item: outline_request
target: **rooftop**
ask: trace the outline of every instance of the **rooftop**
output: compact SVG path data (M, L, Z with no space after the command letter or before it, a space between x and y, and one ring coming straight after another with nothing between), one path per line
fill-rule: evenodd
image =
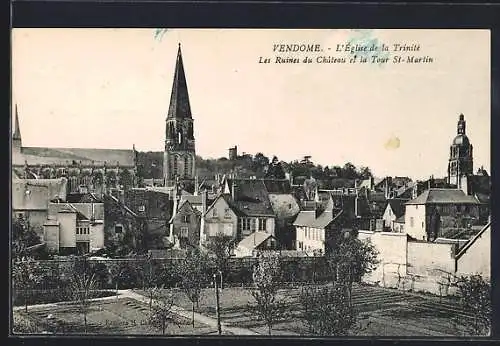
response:
M437 204L479 204L478 200L472 196L466 195L462 190L454 189L442 189L432 188L425 191L414 199L406 203L406 205L414 205Z

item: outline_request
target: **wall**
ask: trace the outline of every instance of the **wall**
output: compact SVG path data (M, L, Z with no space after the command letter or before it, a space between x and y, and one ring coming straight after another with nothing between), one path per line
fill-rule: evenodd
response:
M59 249L59 237L60 233L59 224L52 224L48 225L44 225L44 236L43 238L49 251L53 251L57 252Z
M464 252L460 251L457 261L457 275L464 275L479 274L486 278L491 278L491 226L488 226L486 230L478 237L474 241L468 248L464 248Z
M412 237L419 240L423 240L427 239L427 235L425 229L425 223L426 219L425 210L425 205L406 205L405 220L405 232ZM410 222L413 217L413 226Z
M379 252L378 257L379 263L375 270L364 278L364 281L372 283L378 283L384 287L396 287L398 283L398 278L405 275L407 263L407 235L403 233L381 232L377 232L360 230L358 236L360 240L370 241Z
M76 213L72 212L59 212L57 216L57 220L59 221L60 225L60 248L76 248Z
M45 222L47 219L48 214L47 210L31 210L25 212L26 218L28 220L30 227L32 227L41 238L43 235L43 226Z
M404 232L404 228L405 224L404 223L394 222L393 221L392 228L394 232L400 233Z
M325 253L325 229L316 228L301 226L296 226L296 242L297 250L305 251L307 253L311 253L315 250L319 250ZM302 242L302 248L298 247Z
M92 251L100 249L104 247L104 222L96 222L90 224L90 250Z

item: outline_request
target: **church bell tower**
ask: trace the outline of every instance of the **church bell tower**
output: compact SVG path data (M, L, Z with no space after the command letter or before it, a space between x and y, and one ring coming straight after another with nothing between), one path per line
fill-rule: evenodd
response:
M450 147L450 155L448 167L448 183L453 185L467 193L467 178L473 174L473 147L470 143L466 133L466 122L463 114L460 114L457 126L457 134Z
M196 170L195 163L196 159L195 148L195 143L193 127L193 120L190 105L187 84L183 64L181 48L179 43L169 109L166 120L166 134L163 169L164 180L165 186L173 186L177 180L181 181L194 179Z

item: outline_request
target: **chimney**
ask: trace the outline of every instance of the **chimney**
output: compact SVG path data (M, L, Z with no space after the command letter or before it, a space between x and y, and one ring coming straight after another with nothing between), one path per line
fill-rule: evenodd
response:
M194 190L194 194L196 197L199 193L199 182L197 174L194 179L194 183L195 187Z
M232 179L231 194L233 202L235 200L236 192L236 187L237 187L234 179Z

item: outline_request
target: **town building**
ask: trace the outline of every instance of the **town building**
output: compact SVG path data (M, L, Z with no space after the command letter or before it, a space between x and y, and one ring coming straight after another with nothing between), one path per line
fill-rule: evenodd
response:
M473 147L466 134L466 122L463 114L460 114L457 126L457 134L450 147L450 154L448 168L448 183L454 185L468 194L467 184L467 177L473 174Z
M387 205L385 209L382 217L384 221L384 230L391 231L395 231L395 227L400 229L401 225L395 225L396 221L400 218L404 216L405 212L405 203L409 201L405 199L398 199L394 198L387 201Z
M454 189L428 189L416 198L405 203L405 232L412 237L418 240L423 240L432 241L439 237L448 238L450 233L462 232L467 233L473 225L477 225L481 223L479 216L479 201L472 196L466 195L462 190Z
M105 193L107 189L115 187L129 187L134 185L136 181L136 153L135 148L129 149L62 148L30 147L22 146L22 140L17 106L16 104L14 131L12 138L11 164L16 176L26 179L55 179L63 177L67 179L67 193L92 192L101 195Z

